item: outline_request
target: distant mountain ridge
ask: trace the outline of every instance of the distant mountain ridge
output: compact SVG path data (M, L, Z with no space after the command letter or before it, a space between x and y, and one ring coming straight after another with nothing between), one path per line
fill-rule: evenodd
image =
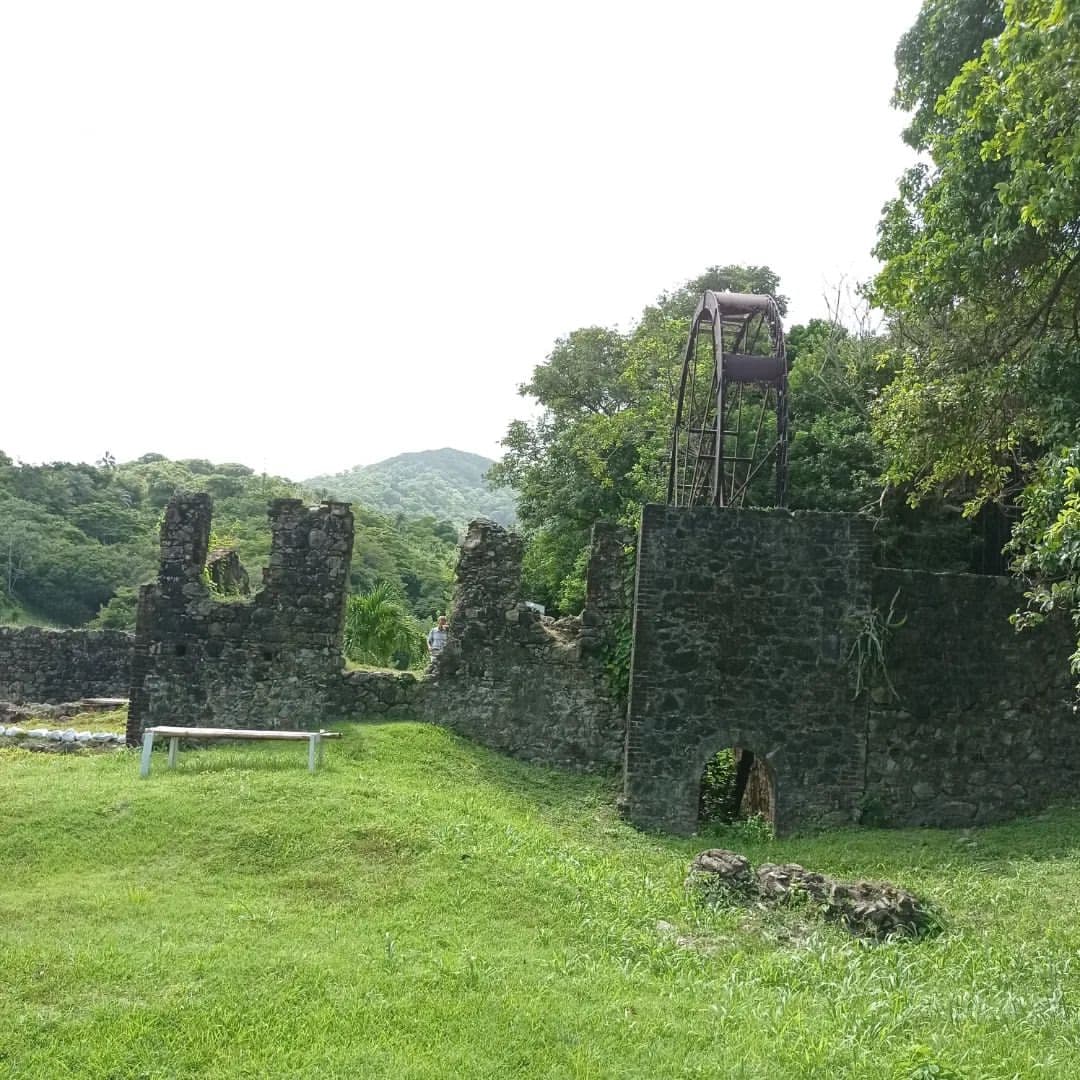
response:
M334 475L317 476L304 481L304 486L319 489L338 499L354 501L388 515L400 513L410 517L431 516L462 526L476 517L488 517L504 525L514 525L516 518L515 499L510 489L490 490L484 482L484 476L495 462L483 456L449 448L401 454L367 466L357 466Z

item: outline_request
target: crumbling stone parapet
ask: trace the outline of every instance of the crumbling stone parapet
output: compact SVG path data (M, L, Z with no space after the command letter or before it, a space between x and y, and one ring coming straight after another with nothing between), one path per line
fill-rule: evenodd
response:
M212 507L211 497L203 492L175 496L166 506L161 528L161 556L158 575L158 584L161 589L170 591L182 589L185 584L200 581L208 553Z
M602 634L604 612L598 620L588 614L560 619L541 615L521 598L522 538L483 518L470 524L460 555L448 643L435 664L425 707L431 718L494 748L525 758L586 770L616 763L621 755L623 725L621 707L611 689L601 662L583 653L584 627L587 621Z
M273 541L262 587L251 601L217 601L202 575L210 528L211 504L208 495L179 495L169 503L162 526L162 558L157 582L140 590L128 729L129 742L137 741L144 727L167 723L230 727L317 727L338 715L342 634L353 538L353 518L347 504L331 502L310 508L293 499L275 500L269 507Z
M221 548L209 553L206 565L207 576L212 589L222 596L235 597L244 597L250 595L250 581L248 573L241 562L237 551L232 548Z
M628 528L600 521L593 526L586 580L586 602L581 617L582 653L607 664L618 647L618 639L621 634L629 641L632 609L635 536Z

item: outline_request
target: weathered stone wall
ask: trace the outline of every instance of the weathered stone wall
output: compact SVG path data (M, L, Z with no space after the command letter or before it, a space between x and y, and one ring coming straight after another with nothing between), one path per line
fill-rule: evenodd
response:
M356 670L342 674L338 683L337 711L343 720L357 720L372 717L415 720L423 718L426 690L426 680L418 678L409 672Z
M306 509L299 500L279 499L271 504L272 549L261 590L250 602L223 602L212 598L203 578L210 529L211 501L205 494L178 496L168 504L162 528L161 562L157 582L143 587L140 595L128 730L129 741L136 741L144 727L162 724L267 728L315 728L338 716L341 701L342 633L354 520L347 504L329 502Z
M341 645L353 522L347 506L333 502L311 510L292 499L272 504L273 547L263 587L250 602L223 602L209 593L204 574L212 508L207 495L189 495L170 501L162 528L162 556L157 582L143 588L140 598L127 739L135 743L147 725L312 728L335 721L369 718L412 718L447 724L487 744L529 758L585 768L617 761L622 747L622 719L606 678L605 663L611 643L609 622L627 602L618 565L627 536L618 530L603 530L590 570L589 594L596 613L587 619L554 620L541 617L518 601L522 544L520 538L487 521L474 524L462 552L452 636L436 677L421 680L408 673L342 671Z
M1008 578L872 569L868 525L853 516L703 508L683 509L646 507L639 542L634 650L625 770L625 800L632 821L683 833L695 829L701 771L710 756L724 747L745 747L766 758L774 779L776 828L860 821L892 825L961 825L990 821L1033 810L1080 793L1080 726L1069 669L1070 631L1064 621L1016 635L1007 620L1021 602L1020 589ZM884 644L884 665L876 662L871 637ZM865 661L859 671L860 640Z
M629 649L630 625L632 616L634 557L636 538L630 530L610 523L601 522L594 525L591 536L590 555L586 575L586 602L580 618L583 655L595 658L603 666L612 662L620 646L619 637L623 633L626 638L625 648Z
M132 634L111 630L53 630L34 627L18 628L0 627L0 700L16 702L64 702L86 697L127 697L134 643Z
M522 540L491 521L473 521L461 549L448 643L436 663L424 695L424 713L429 718L493 748L529 760L588 769L616 764L621 755L624 728L623 711L606 670L609 624L624 604L619 566L624 538L617 531L603 530L589 569L588 593L590 605L582 617L557 620L539 615L520 601Z
M638 549L633 663L627 736L624 797L630 818L641 826L685 833L697 827L700 779L705 763L721 749L740 746L766 758L776 778L775 817L779 830L809 820L836 824L854 819L862 795L865 765L865 708L853 699L853 673L847 659L853 633L849 612L869 605L870 532L868 524L850 515L646 506L643 513Z
M415 718L446 725L490 747L531 760L588 770L624 761L624 795L630 818L642 826L686 833L696 828L701 770L718 749L741 747L765 759L777 828L860 821L896 825L962 825L996 820L1075 796L1080 789L1080 723L1067 659L1073 644L1069 626L1059 621L1017 636L1007 624L1021 594L1010 579L873 569L868 523L849 515L646 506L638 539L628 721L614 679L628 626L628 533L604 525L595 529L582 617L543 618L520 600L522 541L490 521L473 522L461 550L449 641L432 675L342 670L341 643L354 522L345 503L305 509L296 499L271 504L272 550L261 591L250 601L224 603L211 595L204 578L212 506L207 495L174 498L165 512L158 580L141 592L137 633L0 628L0 699L51 702L131 694L129 742L153 724L302 728L365 718ZM884 646L884 666L867 650L860 670L858 645L872 636Z
M967 825L1002 819L1080 794L1080 717L1073 711L1074 691L1067 658L1073 647L1067 621L1059 620L1016 634L1007 619L1022 603L1021 588L1012 579L877 569L873 575L873 602L884 618L892 608L894 627L887 636L885 673L893 686L876 677L869 708L866 820L898 825Z

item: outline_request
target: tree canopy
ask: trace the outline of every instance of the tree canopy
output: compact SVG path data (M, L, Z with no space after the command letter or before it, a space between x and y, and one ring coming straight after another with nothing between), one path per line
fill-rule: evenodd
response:
M871 293L893 321L898 373L886 390L876 428L889 452L891 479L913 482L920 492L963 482L973 495L996 496L1023 483L1031 457L1075 438L1080 385L1077 267L1080 263L1080 185L1076 171L1080 156L1080 122L1068 73L1080 60L1080 11L1054 0L1013 0L1004 7L1004 29L983 42L977 58L969 59L970 40L951 55L954 77L933 101L919 100L915 115L933 110L934 123L922 126L922 140L934 163L911 169L883 215L876 252L885 262ZM980 26L993 28L998 5L984 1ZM903 48L898 54L901 86L914 84ZM933 93L946 76L939 73L924 92ZM924 10L977 4L928 4Z
M535 422L513 421L503 441L505 456L491 471L491 479L517 489L519 520L531 538L525 556L525 580L535 599L565 610L579 609L583 600L585 563L591 526L600 519L634 524L640 504L662 498L667 478L666 465L683 349L690 317L704 289L779 293L779 278L766 267L716 266L645 308L636 326L627 333L595 326L577 329L560 339L519 392L538 401L543 411Z
M870 293L890 318L895 376L883 390L873 426L886 452L886 477L910 485L913 499L946 489L966 496L970 513L990 499L1017 506L1021 515L1012 545L1017 569L1030 577L1035 619L1061 605L1080 617L1076 462L1080 432L1080 118L1075 102L1076 75L1080 61L1080 6L1070 0L929 0L898 50L897 102L914 110L909 139L931 159L910 169L882 217L876 254L885 262Z
M636 325L626 332L594 326L578 329L561 338L519 391L537 401L543 410L535 421L513 421L503 442L506 452L491 474L519 491L519 517L529 537L525 558L525 581L534 598L567 612L581 608L589 534L593 523L602 519L635 526L642 503L665 500L671 435L686 340L693 312L704 289L773 294L783 312L787 310L778 276L768 267L715 266L646 307ZM870 430L874 404L894 370L882 357L886 342L866 324L847 330L834 318L794 327L788 333L791 408L790 501L792 508L864 512L875 517L879 561L891 565L931 565L939 569L970 569L977 556L978 535L944 499L930 500L916 511L906 505L903 489L883 495L884 449ZM767 506L774 494L771 483L754 492L752 500Z
M0 453L0 618L42 621L68 626L81 625L96 618L96 625L123 628L133 626L137 583L151 579L157 568L159 519L166 502L178 491L207 491L214 499L214 534L228 539L258 585L258 569L267 563L271 543L267 507L274 497L317 497L285 478L254 474L252 469L235 463L217 464L200 459L174 461L153 453L123 464L106 455L98 465L59 462L39 466L19 465ZM351 577L354 590L365 593L381 583L415 616L429 619L448 606L457 533L453 524L430 517L395 520L356 506L356 536Z

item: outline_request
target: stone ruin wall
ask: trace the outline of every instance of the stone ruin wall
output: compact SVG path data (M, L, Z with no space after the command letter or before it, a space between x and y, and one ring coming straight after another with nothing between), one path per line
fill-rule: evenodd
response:
M808 820L834 824L853 821L862 794L865 763L865 723L852 693L853 681L847 659L853 638L846 614L869 604L870 535L857 517L829 514L800 514L645 506L639 536L633 655L623 797L631 820L643 826L687 834L697 828L700 778L706 764L720 749L742 747L767 760L775 775L775 816L777 827Z
M872 578L873 604L885 616L893 605L895 627L886 639L886 681L878 677L867 700L868 755L864 821L871 824L967 826L1034 811L1080 795L1080 716L1074 711L1075 691L1067 660L1075 645L1066 619L1055 619L1038 628L1015 633L1008 618L1023 602L1021 585L1010 578L874 569Z
M622 587L624 550L629 534L605 525L595 530L587 580L587 604L582 616L555 620L541 615L524 604L521 589L522 539L491 521L473 521L461 548L448 642L427 685L423 706L425 716L493 749L521 758L580 770L615 766L621 758L624 738L624 713L608 669L613 632L628 603Z
M645 507L638 543L629 719L625 720L611 671L619 631L628 623L626 532L601 525L594 532L585 610L579 618L549 620L521 601L521 539L488 521L473 522L462 548L448 647L427 679L406 673L343 671L341 641L353 532L348 505L280 500L271 505L272 551L262 588L251 600L224 603L210 595L203 578L211 508L207 495L174 498L165 515L159 580L141 590L137 637L115 632L0 628L0 699L50 702L131 694L129 742L151 724L313 728L337 721L385 717L428 720L520 758L584 770L624 763L624 802L631 820L645 827L688 833L696 828L700 774L707 760L722 747L747 747L770 763L777 828L848 823L957 826L994 821L1075 797L1080 783L1080 727L1067 660L1073 642L1064 621L1012 635L1006 622L1021 600L1018 584L1008 579L876 569L871 566L869 525L849 515ZM885 641L885 669L866 666L858 695L854 648L872 612L881 620L891 611L894 624Z
M424 720L423 712L427 681L409 672L382 670L354 670L339 673L334 679L332 696L335 703L334 720L355 721L370 718L394 720Z
M1075 797L1080 787L1080 729L1069 672L1070 634L1064 621L1014 635L1007 618L1021 602L1021 589L1011 579L874 569L870 561L870 525L853 515L648 506L641 527L624 796L630 818L640 825L687 833L696 829L700 772L717 750L740 745L766 758L773 772L777 829L848 823L957 826L994 821ZM891 607L894 626L884 639L884 669L871 661L857 678L857 640L867 643L868 618L887 619Z
M141 591L132 678L128 738L134 744L145 727L166 724L189 726L307 728L361 718L418 719L446 725L490 747L529 759L585 769L614 764L621 758L624 720L606 668L613 626L626 615L623 554L629 534L609 527L598 527L588 579L588 605L582 617L557 621L541 617L520 600L521 540L490 521L474 522L462 547L450 640L434 674L420 680L410 673L343 671L342 634L352 542L352 516L345 504L329 503L309 510L293 499L271 504L272 550L262 589L249 601L222 601L211 596L203 577L212 508L207 495L178 496L169 505L162 528L162 555L158 580Z
M126 697L128 693L134 644L133 634L113 630L54 630L35 627L0 627L0 701L46 703L70 702L89 697Z
M351 514L345 504L330 503L307 510L296 500L280 500L270 506L273 546L262 591L253 600L218 600L207 590L205 576L225 590L242 594L247 575L232 551L206 554L212 508L208 495L179 496L169 504L162 527L158 581L142 589L137 632L0 628L0 702L56 704L91 697L131 697L127 741L136 744L144 727L167 723L189 726L284 727L310 728L357 717L416 718L423 684L409 673L370 671L342 672L341 634L353 534ZM9 711L14 718L25 712L13 705Z
M275 499L269 508L273 542L261 589L250 601L220 601L211 596L204 579L211 515L211 499L204 494L177 496L168 505L162 527L161 561L157 581L140 590L128 725L129 742L137 741L143 728L162 724L261 728L314 728L338 717L344 612L353 539L353 518L347 504L328 502L312 509L293 499Z

